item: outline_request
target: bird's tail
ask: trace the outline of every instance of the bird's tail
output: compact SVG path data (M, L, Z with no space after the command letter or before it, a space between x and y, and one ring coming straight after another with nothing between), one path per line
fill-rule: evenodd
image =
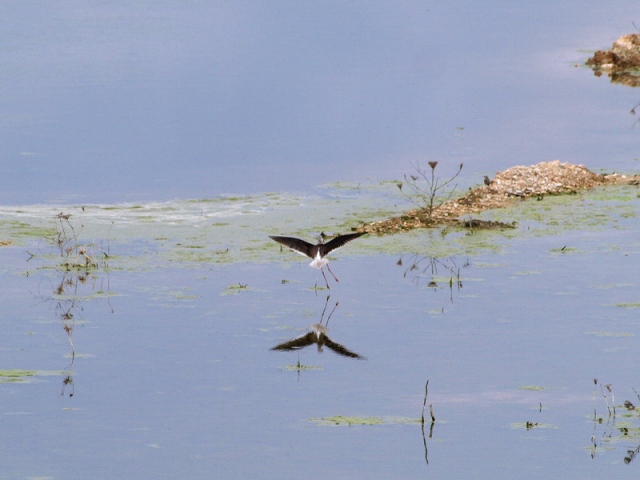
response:
M330 262L324 258L320 258L318 259L314 259L309 265L314 268L320 269L322 268Z

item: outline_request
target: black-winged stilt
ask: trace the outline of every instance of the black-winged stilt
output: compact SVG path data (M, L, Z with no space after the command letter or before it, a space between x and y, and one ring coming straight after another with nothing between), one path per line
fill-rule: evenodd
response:
M325 258L328 254L349 242L365 234L366 233L356 233L341 235L335 237L327 243L323 242L325 234L321 233L319 237L319 243L314 245L298 238L281 236L268 236L273 240L296 252L312 259L310 266L319 269L323 275L327 288L330 288L322 267L326 266L337 283L338 279L328 266L329 261Z

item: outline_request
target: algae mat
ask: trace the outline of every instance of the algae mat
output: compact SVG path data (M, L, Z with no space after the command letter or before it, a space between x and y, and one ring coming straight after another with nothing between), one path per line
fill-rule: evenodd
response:
M111 267L130 269L152 268L163 265L191 267L242 262L300 261L299 256L282 251L267 238L272 234L285 234L313 240L320 232L345 233L364 223L385 218L407 209L407 201L400 197L392 181L373 184L335 184L322 187L314 195L272 194L141 204L90 205L43 205L0 207L0 239L4 244L27 249L31 255L53 255L56 241L56 217L66 215L78 242L91 247L94 256L109 252ZM396 254L412 253L437 257L474 254L485 251L499 251L505 239L562 234L566 231L592 231L625 229L640 216L640 200L636 186L611 186L573 195L547 196L541 202L531 198L506 208L483 212L473 217L517 224L517 229L495 232L464 230L455 228L419 229L401 234L380 237L371 235L351 244L339 255ZM557 250L567 254L571 250Z

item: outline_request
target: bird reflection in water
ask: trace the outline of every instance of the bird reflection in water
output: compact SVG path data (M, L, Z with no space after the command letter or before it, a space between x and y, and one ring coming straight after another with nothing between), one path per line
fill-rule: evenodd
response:
M331 296L327 296L324 308L322 313L320 322L316 324L311 325L311 331L301 336L275 346L270 350L279 351L293 351L302 349L310 345L317 344L318 352L322 353L325 346L337 354L343 356L358 359L365 360L365 357L349 350L344 346L333 341L327 335L329 321L339 304L339 302L336 303L328 317L324 326L322 324L329 300Z

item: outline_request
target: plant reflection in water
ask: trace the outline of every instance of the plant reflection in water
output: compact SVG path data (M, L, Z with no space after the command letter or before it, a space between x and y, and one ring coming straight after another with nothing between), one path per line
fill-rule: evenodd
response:
M633 449L628 449L623 460L625 464L631 463L640 452L640 427L638 423L640 419L640 409L627 399L623 404L625 412L617 415L612 384L604 385L598 382L598 378L594 378L594 387L593 396L594 400L593 423L593 433L591 438L590 453L591 458L594 459L599 451L605 449L614 442L621 441L629 442L634 441L637 446ZM597 413L597 400L601 394L607 409L606 419ZM639 403L640 395L633 389ZM598 396L598 385L601 387ZM602 429L602 433L597 432Z
M78 232L70 221L72 215L61 213L54 217L56 229L55 244L62 261L53 267L57 273L61 273L61 277L55 282L50 280L52 293L48 295L42 293L41 288L42 280L38 288L39 296L45 303L53 302L55 315L60 320L71 349L70 355L71 361L63 370L67 373L63 379L61 395L65 395L69 387L69 397L73 397L75 393L75 386L73 378L73 370L76 354L73 338L73 333L77 319L83 320L82 314L84 310L82 302L93 298L106 297L111 313L115 312L106 293L110 292L108 257L108 241L106 250L94 243L80 244L78 240L81 228ZM27 251L30 256L27 262L38 256Z
M412 255L401 256L396 263L397 266L405 268L403 278L410 279L413 284L418 285L423 281L425 277L429 277L427 287L437 289L440 283L446 282L450 290L450 300L452 304L454 291L460 291L463 286L460 273L461 268L470 266L469 259L460 267L457 265L455 257L450 257L443 259L415 254ZM444 268L448 274L440 275L439 270Z

